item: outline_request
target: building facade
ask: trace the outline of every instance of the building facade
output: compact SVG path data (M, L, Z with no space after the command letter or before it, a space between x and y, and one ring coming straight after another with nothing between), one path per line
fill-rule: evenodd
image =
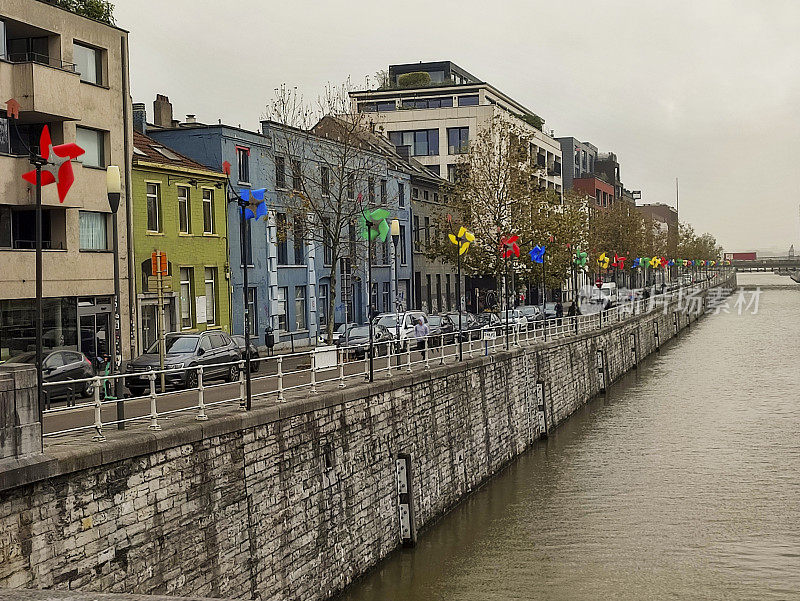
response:
M137 320L140 349L147 349L158 339L159 297L163 303L164 331L194 332L209 329L218 329L231 332L227 213L224 175L200 165L138 131L134 131L134 151L132 172L134 252ZM156 252L166 253L169 274L162 278L162 290L159 296L158 279L153 276L152 255ZM134 112L142 111L144 106L136 106Z
M91 359L111 354L115 343L125 359L135 350L135 336L129 325L136 322L130 292L128 243L130 230L129 186L131 125L130 120L127 32L43 2L5 0L0 6L0 88L3 102L12 97L20 104L18 119L0 109L0 360L35 347L35 188L20 177L33 168L28 159L31 150L38 151L42 129L47 124L53 144L77 143L85 152L73 162L74 181L63 203L59 202L55 184L42 187L43 221L44 348L61 347L80 350ZM105 170L108 165L119 165L122 178L122 195L118 212L118 236L120 281L119 332L114 326L114 261L111 211L107 195Z
M562 180L565 191L574 189L573 180L578 178L582 178L595 173L595 164L598 154L598 148L589 142L583 142L573 137L562 137L557 139L561 147L563 159L562 172ZM571 155L574 160L569 160Z
M396 146L409 146L411 156L441 178L453 181L461 155L467 152L469 142L499 114L524 130L533 141L529 152L541 169L538 184L540 188L562 193L562 153L560 143L542 131L543 122L537 115L489 84L480 80L449 61L389 66L389 85L377 90L355 91L350 94L355 110L361 113L368 113L375 124ZM403 76L422 73L425 84L405 87Z
M669 205L662 203L648 203L636 206L637 210L644 215L652 219L662 233L672 236L677 236L678 228L678 214L676 209Z

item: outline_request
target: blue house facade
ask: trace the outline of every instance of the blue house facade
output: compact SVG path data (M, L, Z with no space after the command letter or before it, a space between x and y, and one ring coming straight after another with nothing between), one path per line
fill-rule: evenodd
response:
M267 335L272 335L277 347L313 345L331 317L336 325L346 322L366 323L371 303L374 311L393 312L397 309L396 299L405 308L412 297L410 203L410 175L402 169L402 161L387 148L379 147L360 151L354 160L360 165L369 165L369 170L353 170L360 175L369 175L338 183L364 199L366 203L387 208L399 224L399 243L395 246L390 236L385 243L374 241L371 300L367 288L366 242L361 238L357 221L351 220L343 237L347 241L345 255L335 266L330 264L330 253L319 234L318 215L303 212L304 194L299 193L299 178L313 179L337 150L335 142L312 134L264 121L261 133L224 125L186 124L171 128L148 130L148 135L202 164L217 169L226 161L231 165L230 181L238 189L265 189L269 215L267 220L250 220L250 241L244 246L248 264L248 294L251 333L264 345ZM229 266L227 272L231 284L232 333L244 333L243 269L238 210L235 202L228 203ZM284 140L302 136L302 143L285 147L297 152L283 152L275 142L277 134ZM331 292L330 272L336 270L335 305L332 317L328 307ZM302 185L307 195L310 186Z

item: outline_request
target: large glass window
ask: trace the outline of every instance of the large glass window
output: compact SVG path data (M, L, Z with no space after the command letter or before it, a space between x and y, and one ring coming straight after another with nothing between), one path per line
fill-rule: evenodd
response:
M102 51L77 43L73 43L73 60L76 66L76 70L80 75L80 81L102 85Z
M214 234L214 191L211 189L203 189L203 209L204 233L209 234Z
M328 297L329 284L319 284L317 296L318 297L317 312L320 325L323 325L327 324L327 319L329 296Z
M250 152L249 148L237 147L238 177L239 182L247 183L250 182L249 165L249 158Z
M389 132L390 141L396 146L409 146L412 156L431 156L439 154L439 134L438 129L428 129L424 130Z
M302 190L302 162L298 159L292 159L291 163L292 173L292 189L298 191Z
M277 253L277 259L278 265L288 265L288 230L287 217L285 213L278 213L276 217Z
M448 154L463 154L467 152L468 147L469 131L469 127L460 127L456 128L448 128Z
M288 287L279 287L278 290L277 309L278 315L278 329L282 331L287 331L288 316L287 313L287 305Z
M190 208L190 190L188 187L180 186L177 189L179 216L179 224L180 232L186 234L191 233L191 228L190 221L191 217Z
M181 329L190 329L193 325L193 300L194 296L192 292L192 275L193 269L188 267L180 267L180 307Z
M303 330L307 329L306 308L306 286L295 286L295 312L296 330Z
M161 211L160 202L160 185L157 183L147 183L146 188L147 222L147 231L154 232L161 232L161 224L160 215Z
M275 156L275 182L276 188L286 188L286 182L285 159L283 156Z
M107 214L101 212L79 211L80 250L108 250L107 221Z
M434 108L453 107L453 97L438 97L440 98L418 99L410 99L402 101L402 107L406 109L417 109Z
M5 59L6 57L6 33L5 22L2 20L0 20L0 58Z
M216 268L210 267L205 267L205 287L206 309L206 320L207 324L212 325L216 324Z
M84 150L84 154L79 157L84 166L101 167L105 167L104 133L98 130L90 129L78 126L76 129L76 143Z
M477 106L479 103L479 97L476 93L476 95L467 95L458 97L458 106Z
M15 299L11 300L0 300L0 361L5 361L11 357L32 351L35 347L36 336L35 331L36 315L34 303L27 299ZM75 297L43 298L43 336L42 341L44 349L65 347L78 350L77 301Z
M294 261L294 265L305 265L305 250L304 239L305 233L304 220L302 216L296 216L294 220L293 229L293 239Z

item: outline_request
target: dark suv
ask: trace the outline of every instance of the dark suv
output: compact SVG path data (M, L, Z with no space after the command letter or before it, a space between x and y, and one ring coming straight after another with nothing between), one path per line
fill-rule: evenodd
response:
M202 364L204 381L216 378L223 378L228 382L238 379L239 364L225 365L226 363L237 362L242 358L237 345L228 334L220 331L207 331L199 333L170 333L165 336L166 351L164 364L166 369L195 368ZM155 341L148 350L129 364L127 371L133 375L126 377L126 384L132 395L140 396L150 387L146 372L159 370L159 342ZM197 386L197 369L186 369L165 374L165 379L168 384L178 387L193 388Z

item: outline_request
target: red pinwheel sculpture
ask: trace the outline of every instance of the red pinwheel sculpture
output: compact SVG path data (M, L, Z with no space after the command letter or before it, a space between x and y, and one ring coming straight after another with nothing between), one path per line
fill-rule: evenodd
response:
M612 263L612 267L618 268L620 269L624 269L624 263L628 257L624 256L619 256L616 252L614 255L614 260Z
M506 259L513 255L518 258L520 255L520 250L517 242L519 239L519 235L503 236L500 241L500 257Z
M42 158L49 162L41 168L41 186L56 183L58 192L59 201L63 203L74 180L74 175L71 160L84 154L84 150L76 144L72 143L53 146L47 125L45 125L40 136L40 153ZM22 179L36 186L36 170L23 173Z
M665 268L668 264L668 260L667 258L662 256L660 259L660 267Z

